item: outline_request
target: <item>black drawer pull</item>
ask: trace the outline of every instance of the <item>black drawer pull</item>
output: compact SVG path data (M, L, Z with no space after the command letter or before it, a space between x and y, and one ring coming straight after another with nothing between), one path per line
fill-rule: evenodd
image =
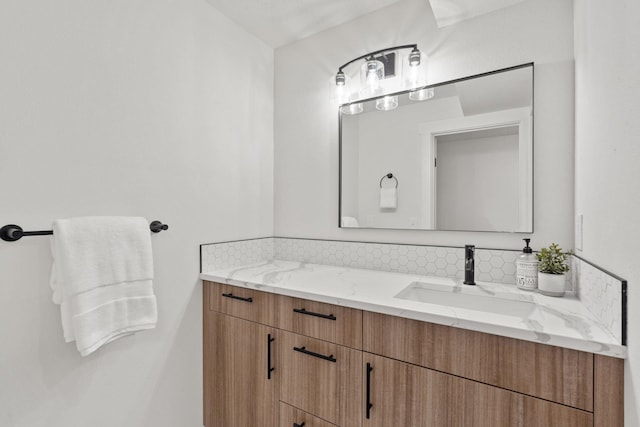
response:
M234 295L231 293L223 293L222 296L225 297L229 298L246 302L251 303L253 302L253 299L251 297L247 298L241 297Z
M268 334L268 338L267 343L268 351L267 356L268 354L267 361L267 379L270 380L271 378L271 372L275 370L276 369L271 366L272 364L271 343L276 340L274 339L276 338L272 338L271 334Z
M371 372L373 368L370 363L367 363L366 366L366 419L370 419L370 411L373 406L371 402Z
M327 356L307 350L306 351L306 347L302 346L304 347L293 347L293 350L299 352L312 356L335 363L337 361L333 356L333 354Z
M298 424L294 422L293 425L293 427L303 427L305 426L305 422L303 422L300 424Z
M292 310L296 313L312 316L336 321L336 317L332 314L328 315L307 311L305 308L300 309L295 308Z

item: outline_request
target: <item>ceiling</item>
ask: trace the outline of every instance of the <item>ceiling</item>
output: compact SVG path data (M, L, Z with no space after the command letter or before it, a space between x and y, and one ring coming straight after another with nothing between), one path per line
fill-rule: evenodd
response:
M210 4L245 29L274 48L286 45L333 27L337 26L404 0L205 0ZM438 26L442 27L515 4L525 0L422 0L431 5Z
M522 2L524 0L428 0L431 5L438 27L443 27L457 23L462 21Z
M400 1L401 0L206 0L221 12L272 47L276 48L296 41L357 18Z

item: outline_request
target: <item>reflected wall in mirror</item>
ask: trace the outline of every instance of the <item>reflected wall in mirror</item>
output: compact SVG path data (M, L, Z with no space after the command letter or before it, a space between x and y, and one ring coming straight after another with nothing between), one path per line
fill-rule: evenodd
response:
M340 110L340 227L510 232L533 233L533 63L426 87L421 91L396 93L398 107L391 110L380 110L382 97L361 102L363 108L352 108L354 104L342 106Z

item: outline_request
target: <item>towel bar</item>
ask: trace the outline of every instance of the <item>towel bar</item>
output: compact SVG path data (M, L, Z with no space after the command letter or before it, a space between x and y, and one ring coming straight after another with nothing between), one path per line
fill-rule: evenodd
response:
M10 242L16 241L26 236L31 236L52 235L54 230L32 231L24 231L21 226L11 224L0 227L0 239ZM157 233L163 230L168 230L168 225L164 224L160 221L155 220L150 223L149 227L151 232Z

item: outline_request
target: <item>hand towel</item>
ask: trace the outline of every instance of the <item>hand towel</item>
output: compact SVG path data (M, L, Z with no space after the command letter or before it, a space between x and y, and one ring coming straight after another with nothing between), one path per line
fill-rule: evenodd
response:
M386 208L395 209L397 206L397 188L380 188L380 208Z
M150 233L147 220L143 218L119 217L82 217L55 221L53 225L52 249L54 260L52 268L51 285L53 292L53 301L61 306L61 313L64 336L67 342L76 341L76 345L82 356L90 354L106 343L140 330L154 328L157 321L157 306L152 286L153 264Z
M357 219L353 217L347 216L343 216L342 219L342 227L359 227L359 224Z

